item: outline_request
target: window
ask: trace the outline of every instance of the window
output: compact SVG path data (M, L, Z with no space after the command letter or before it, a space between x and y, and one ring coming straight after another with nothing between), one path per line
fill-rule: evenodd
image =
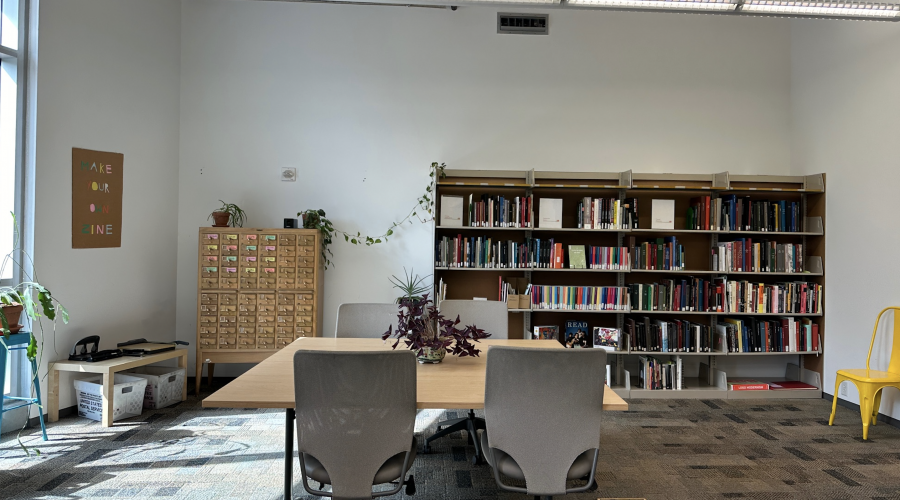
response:
M0 0L0 260L13 250L15 230L10 212L23 213L25 196L23 192L24 158L31 158L24 149L25 139L25 105L26 93L22 85L27 74L28 20L32 0ZM6 383L0 394L27 391L28 387L22 380L28 380L28 365L21 356L12 356L7 366ZM20 277L14 263L0 261L0 284L11 284ZM19 226L30 237L30 228ZM14 255L18 261L21 255Z

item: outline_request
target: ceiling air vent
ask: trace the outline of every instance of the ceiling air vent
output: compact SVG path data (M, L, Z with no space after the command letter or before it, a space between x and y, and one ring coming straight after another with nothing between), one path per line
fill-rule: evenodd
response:
M535 34L544 35L548 34L549 15L545 14L510 14L498 13L497 18L497 32L503 34Z

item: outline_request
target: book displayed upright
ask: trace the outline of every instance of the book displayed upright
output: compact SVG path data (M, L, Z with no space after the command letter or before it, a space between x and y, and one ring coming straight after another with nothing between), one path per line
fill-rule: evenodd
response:
M562 199L554 198L541 198L539 205L539 228L562 228Z
M608 351L615 351L619 350L619 342L620 332L619 328L593 327L593 348L601 348Z
M653 199L651 206L651 216L652 218L651 229L674 229L675 200L661 199Z
M464 200L462 196L452 196L442 195L440 207L440 225L443 227L463 227L463 202Z
M589 341L588 324L584 321L566 321L566 326L564 342L565 347L570 348L584 348L589 347Z

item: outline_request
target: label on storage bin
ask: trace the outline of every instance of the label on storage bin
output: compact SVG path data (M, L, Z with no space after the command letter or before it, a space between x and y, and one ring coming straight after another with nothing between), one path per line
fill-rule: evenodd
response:
M81 417L89 417L89 414L102 414L102 396L99 394L94 394L83 392L81 392L81 396L78 402L78 415Z
M245 246L246 251L256 251L257 249L256 245L249 245Z
M266 246L264 247L266 251L275 251L276 249L276 247L274 246Z

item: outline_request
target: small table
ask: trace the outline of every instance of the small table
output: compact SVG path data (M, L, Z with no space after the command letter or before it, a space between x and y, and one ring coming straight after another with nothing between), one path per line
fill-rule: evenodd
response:
M188 350L183 348L173 350L141 357L123 357L95 362L73 361L59 361L51 363L49 369L49 379L48 416L49 422L56 422L59 418L59 383L61 371L103 374L102 390L102 413L101 426L110 428L113 424L113 396L114 374L126 370L178 357L178 367L186 370ZM182 401L187 400L187 377L185 377L182 393Z
M310 337L298 339L202 401L202 407L239 408L274 408L285 409L285 449L284 500L292 499L295 400L293 378L293 354L299 350L338 351L378 351L391 350L392 341L387 343L379 339L339 338ZM447 355L443 362L438 364L419 364L417 368L417 409L484 409L486 362L490 346L508 346L562 348L561 344L554 340L518 340L484 339L478 345L483 354L478 357L459 357ZM607 411L626 411L629 405L608 387L604 390L603 409Z

